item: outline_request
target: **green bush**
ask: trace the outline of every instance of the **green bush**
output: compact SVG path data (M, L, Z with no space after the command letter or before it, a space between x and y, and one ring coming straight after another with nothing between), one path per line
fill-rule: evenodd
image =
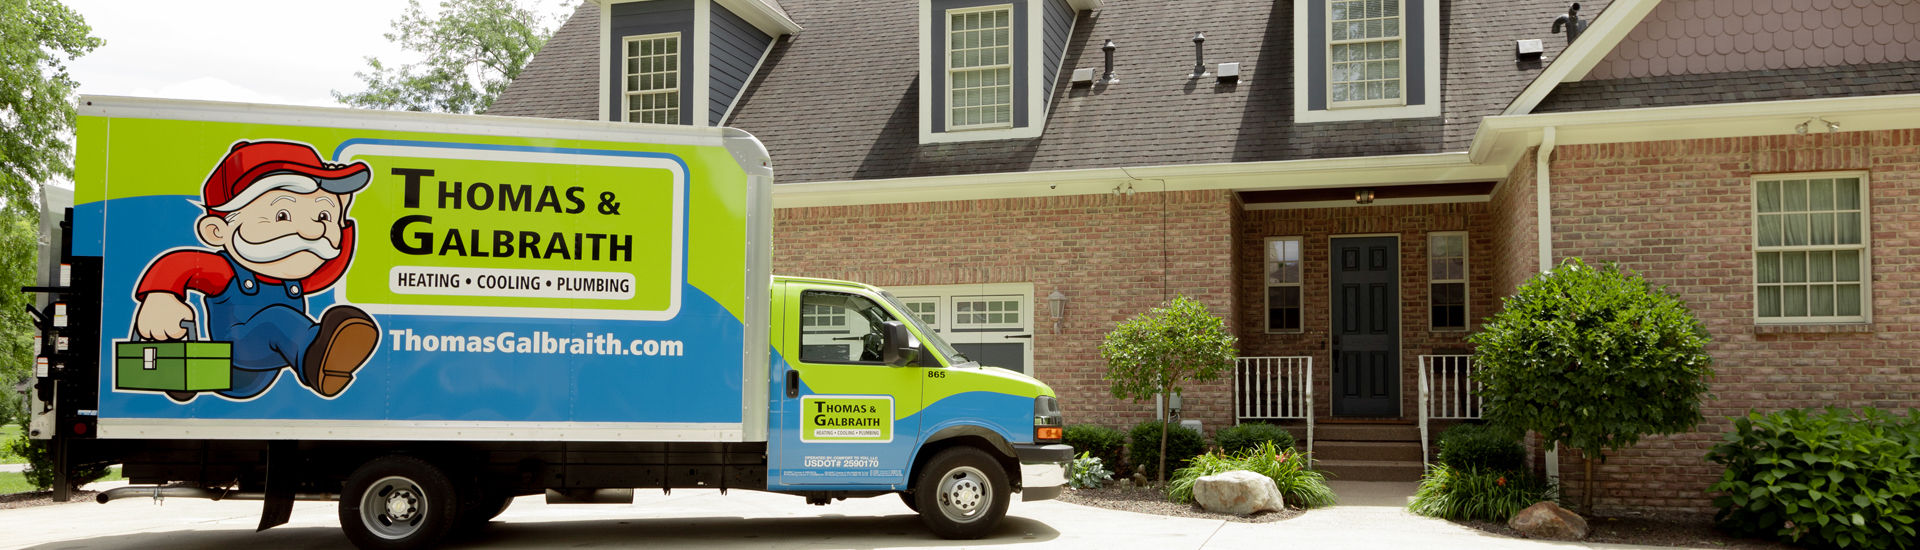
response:
M1277 425L1261 423L1238 424L1221 430L1215 434L1215 440L1223 454L1235 455L1260 446L1264 442L1271 442L1279 450L1289 450L1295 447L1295 439L1291 433Z
M1811 547L1912 548L1920 545L1914 522L1920 521L1920 410L1910 409L1904 419L1872 408L1857 412L1829 408L1822 412L1787 410L1764 415L1754 412L1734 422L1734 428L1706 457L1726 467L1721 480L1708 488L1715 493L1716 522L1733 533L1777 539Z
M1101 458L1092 456L1087 452L1083 452L1068 464L1068 484L1071 488L1078 489L1100 488L1107 482L1112 481L1112 472L1106 468Z
M1145 474L1155 474L1160 466L1160 449L1162 424L1156 420L1150 420L1137 425L1129 431L1130 447L1128 457L1130 466L1137 472ZM1187 466L1194 457L1206 452L1206 440L1198 431L1175 425L1167 431L1166 444L1167 455L1166 470L1170 472Z
M25 480L37 490L46 490L52 487L55 478L50 454L44 446L36 443L23 433L16 438L6 443L8 452L25 458L28 465L23 473ZM75 467L69 473L69 488L75 490L81 486L107 476L110 472L106 464L94 464Z
M1550 482L1520 471L1504 471L1473 467L1457 467L1442 463L1433 465L1432 470L1422 478L1409 509L1415 514L1451 520L1477 520L1505 522L1517 513L1538 502L1557 500L1557 490Z
M1093 457L1100 458L1105 466L1114 471L1123 470L1127 437L1125 433L1118 430L1098 425L1086 424L1069 425L1064 429L1063 442L1078 451L1089 453Z
M1250 471L1273 479L1287 505L1303 508L1315 508L1336 504L1336 497L1326 484L1323 473L1310 469L1306 454L1279 448L1270 440L1238 454L1222 454L1208 453L1195 458L1190 466L1177 470L1168 488L1168 497L1177 502L1189 503L1193 501L1193 485L1200 477L1238 470Z
M1496 471L1515 471L1524 469L1526 454L1517 432L1488 425L1462 423L1451 427L1440 436L1438 462L1458 469L1475 468Z

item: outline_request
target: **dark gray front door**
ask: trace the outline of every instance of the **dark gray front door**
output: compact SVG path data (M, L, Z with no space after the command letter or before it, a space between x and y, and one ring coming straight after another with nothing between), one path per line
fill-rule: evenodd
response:
M1331 238L1332 289L1333 394L1332 411L1335 416L1364 416L1381 417L1397 415L1399 394L1398 287L1397 240L1392 237Z

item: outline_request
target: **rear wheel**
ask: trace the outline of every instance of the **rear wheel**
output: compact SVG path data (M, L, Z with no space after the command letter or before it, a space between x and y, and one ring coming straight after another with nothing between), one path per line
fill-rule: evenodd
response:
M358 548L397 549L430 548L436 546L451 529L460 512L459 493L444 472L426 461L414 457L395 455L375 459L357 469L345 482L339 509L340 522L349 540Z
M940 452L927 462L919 474L913 492L922 522L937 536L949 539L979 539L989 534L1005 514L1009 504L1010 488L1008 477L999 462L981 450L971 447L953 447Z

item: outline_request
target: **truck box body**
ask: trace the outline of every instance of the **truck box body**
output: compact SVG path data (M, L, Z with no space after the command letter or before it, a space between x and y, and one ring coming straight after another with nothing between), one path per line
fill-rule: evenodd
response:
M765 440L768 242L748 221L767 208L770 179L753 138L727 129L610 126L522 119L233 106L88 97L79 111L73 254L101 257L99 437L518 440L603 441L735 441ZM298 288L316 276L280 280L242 265L240 248L252 230L305 220L236 219L239 239L210 245L197 224L210 215L228 216L207 202L224 157L238 146L267 142L309 147L325 166L364 166L365 184L346 195L351 261L326 288ZM272 365L304 350L247 349L246 336L276 330L296 344L334 307L356 307L377 326L378 346L332 396L304 385L299 367ZM204 367L225 359L162 355L143 362L134 325L141 298L165 278L223 277L183 296L195 315L193 342L173 347L212 348L238 339L232 370ZM288 321L245 325L268 314ZM241 188L227 204L248 199Z

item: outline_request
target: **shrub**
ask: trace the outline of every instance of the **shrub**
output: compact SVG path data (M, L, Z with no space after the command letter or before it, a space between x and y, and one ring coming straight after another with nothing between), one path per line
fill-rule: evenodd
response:
M1191 466L1177 470L1168 488L1168 497L1177 502L1189 503L1193 501L1193 485L1200 477L1238 470L1245 470L1260 474L1274 480L1287 505L1305 508L1313 508L1334 505L1337 499L1325 482L1323 473L1310 469L1306 454L1279 448L1271 442L1264 442L1239 454L1222 454L1208 453L1195 458Z
M1291 433L1277 425L1261 423L1238 424L1221 430L1215 434L1215 440L1223 454L1236 455L1257 447L1264 442L1272 442L1273 446L1284 451L1295 447L1295 439Z
M1127 435L1119 430L1091 424L1068 425L1064 431L1063 442L1079 451L1090 453L1092 457L1100 458L1106 467L1115 471L1123 469Z
M1475 346L1474 362L1482 369L1472 377L1482 384L1486 419L1493 424L1540 433L1545 442L1579 449L1588 468L1587 483L1592 485L1591 463L1604 460L1606 452L1634 446L1642 436L1690 431L1702 417L1699 408L1711 372L1707 329L1674 294L1610 263L1595 268L1571 257L1550 271L1533 276L1510 296L1480 332L1468 337ZM1592 486L1583 491L1584 509L1591 510Z
M1432 470L1423 477L1409 507L1412 512L1421 515L1451 520L1479 520L1503 522L1537 502L1557 499L1557 489L1549 482L1523 472L1494 470L1476 467L1457 467L1442 463L1433 465Z
M1159 451L1162 439L1162 423L1156 419L1137 424L1129 433L1129 463L1135 472L1146 474L1156 472L1161 465ZM1205 437L1195 430L1176 425L1166 432L1167 461L1165 471L1171 471L1187 466L1192 458L1206 452Z
M1735 421L1734 428L1706 457L1726 468L1720 481L1708 488L1715 493L1716 520L1723 528L1739 534L1772 538L1800 545L1829 547L1906 548L1920 547L1920 538L1916 538L1915 522L1920 520L1920 410L1909 409L1905 419L1870 408L1857 413L1829 408L1817 414L1804 410L1787 410L1765 415L1755 412Z
M1438 462L1456 468L1476 468L1495 471L1516 471L1524 468L1526 453L1517 433L1511 430L1480 424L1459 424L1450 428L1439 437Z
M1068 483L1071 488L1080 489L1100 488L1107 482L1112 481L1112 472L1105 467L1101 458L1092 456L1087 452L1083 452L1069 464L1068 471Z
M55 478L50 454L44 445L37 444L24 433L7 443L7 452L26 459L28 465L22 475L28 483L38 490L46 490L52 487ZM104 464L78 465L69 471L69 489L76 490L81 486L107 476L110 472L108 466Z
M1162 396L1179 396L1186 383L1214 381L1234 364L1236 339L1224 320L1212 314L1204 304L1178 294L1172 301L1122 322L1105 336L1100 347L1100 354L1108 366L1105 378L1114 397L1131 399L1138 402ZM1157 407L1163 426L1174 418L1167 409L1172 399L1162 399ZM1165 465L1155 461L1155 481L1165 481ZM1172 445L1163 434L1160 445L1169 455L1174 454ZM1148 466L1135 460L1135 468Z

